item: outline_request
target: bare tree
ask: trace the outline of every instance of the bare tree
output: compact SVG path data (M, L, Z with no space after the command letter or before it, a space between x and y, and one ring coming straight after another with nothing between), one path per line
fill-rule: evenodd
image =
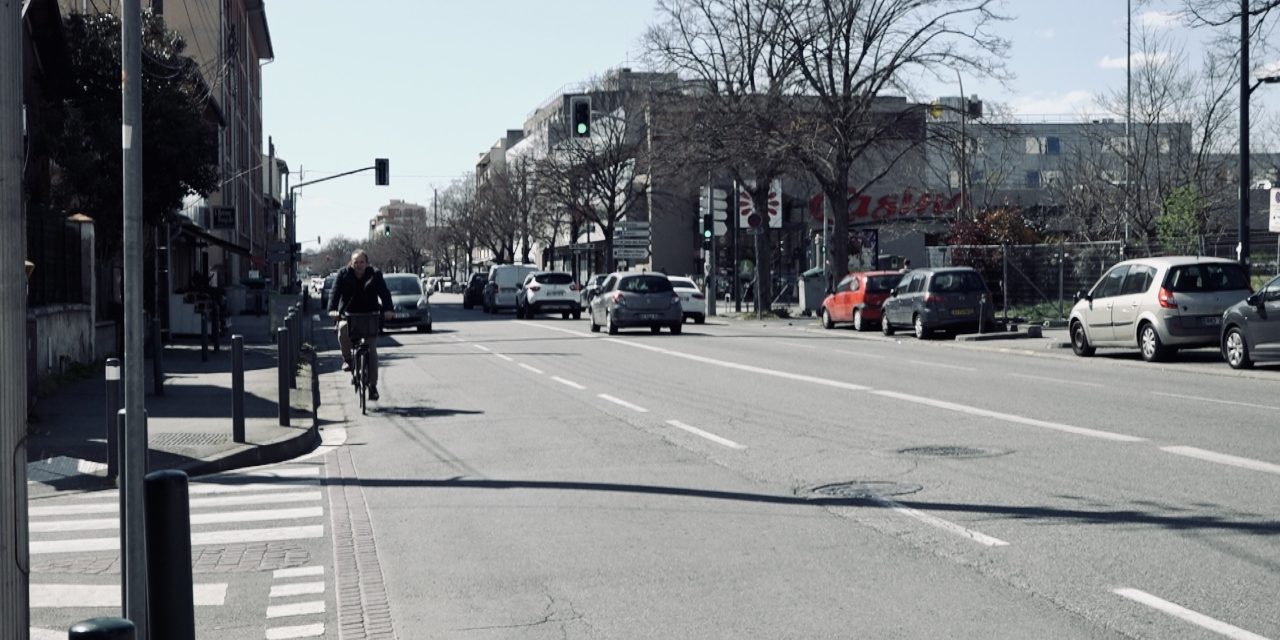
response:
M819 183L834 216L834 229L828 257L834 267L843 267L848 257L849 190L860 191L884 177L911 149L913 119L922 117L915 108L885 106L880 97L892 93L913 96L912 81L923 76L938 77L944 72L1004 78L1001 56L1007 49L1008 43L987 30L1003 17L994 12L992 0L777 0L788 17L787 35L796 50L802 92L813 98L804 102L807 116L789 136L794 154Z
M478 217L474 174L470 174L453 182L440 196L440 205L443 211L446 224L442 239L446 245L451 247L460 257L461 266L469 271L475 248L479 246L478 238L481 232Z

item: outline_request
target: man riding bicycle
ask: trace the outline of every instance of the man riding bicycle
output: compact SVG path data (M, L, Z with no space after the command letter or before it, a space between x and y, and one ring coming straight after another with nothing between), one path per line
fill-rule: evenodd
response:
M369 265L368 256L362 248L352 252L350 264L338 271L328 305L328 316L335 319L350 313L376 313L382 310L383 318L389 320L393 318L393 300L380 270ZM339 342L344 363L343 371L352 371L352 343L346 320L340 319L337 326ZM380 398L377 389L378 371L375 340L369 340L368 398L375 401Z

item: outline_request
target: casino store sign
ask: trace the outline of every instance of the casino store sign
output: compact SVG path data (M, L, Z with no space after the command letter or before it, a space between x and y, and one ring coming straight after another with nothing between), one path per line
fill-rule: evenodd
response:
M907 187L902 192L884 193L858 193L853 189L849 189L849 223L877 221L908 221L926 218L950 217L958 210L961 200L961 194L932 193L928 191L917 192ZM825 193L820 192L810 198L809 203L810 214L820 225L824 218Z

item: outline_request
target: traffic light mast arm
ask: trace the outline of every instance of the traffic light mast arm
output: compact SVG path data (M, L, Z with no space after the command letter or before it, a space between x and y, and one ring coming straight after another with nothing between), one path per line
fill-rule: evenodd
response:
M330 180L358 173L375 169L375 166L370 166L337 174L323 178L304 182L289 187L291 192L301 187L311 185Z

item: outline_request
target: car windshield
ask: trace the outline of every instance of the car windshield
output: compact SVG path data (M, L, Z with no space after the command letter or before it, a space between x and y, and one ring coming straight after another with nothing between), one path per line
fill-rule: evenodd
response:
M673 288L671 282L664 276L659 275L657 276L635 276L623 279L618 286L618 290L626 292L643 293L653 293L670 292Z
M942 272L935 274L930 287L930 291L941 292L966 292L985 291L985 286L977 273L969 271L956 271L954 272Z
M872 276L867 278L867 284L866 291L872 293L885 293L892 289L901 279L900 274L894 274L890 275Z
M417 278L394 277L385 279L389 290L394 295L420 294L422 290Z
M1248 278L1240 265L1235 263L1208 263L1185 265L1173 268L1170 273L1167 280L1170 289L1175 292L1207 292L1249 289Z
M567 273L555 272L557 273L544 273L536 275L534 278L539 284L560 285L567 285L573 282L572 276Z

